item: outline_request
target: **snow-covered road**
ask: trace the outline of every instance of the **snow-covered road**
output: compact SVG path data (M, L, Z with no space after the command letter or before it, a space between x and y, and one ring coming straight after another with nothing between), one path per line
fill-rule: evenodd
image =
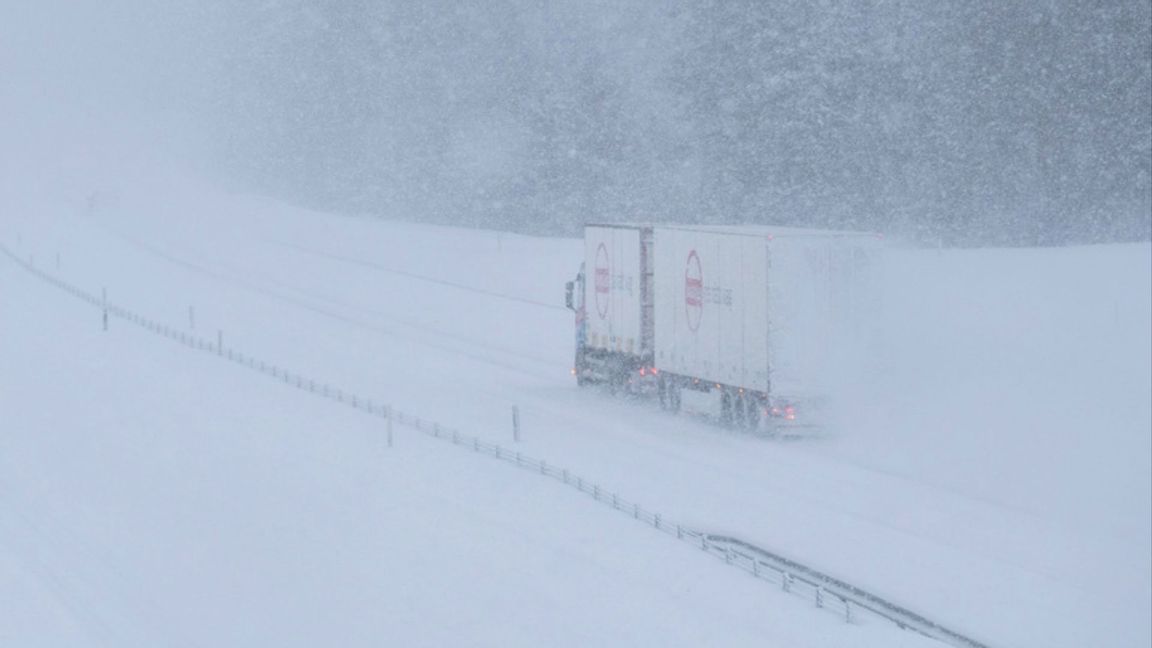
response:
M671 417L653 405L575 388L569 374L573 322L561 305L562 286L578 265L580 242L319 215L179 184L95 210L51 209L2 216L0 238L19 254L69 281L154 318L210 336L219 331L231 346L493 441L510 444L510 407L521 409L524 452L569 468L699 529L736 536L836 575L996 646L1146 645L1152 636L1146 612L1152 602L1150 483L1150 251L1147 245L1033 251L895 251L890 262L884 311L889 332L868 383L847 386L845 416L820 439L773 441L723 430L695 417ZM268 405L251 410L244 404L276 386L254 388L222 366L188 371L169 349L123 331L83 337L88 379L132 357L114 382L154 383L152 400L165 401L175 392L215 394L197 410L224 420L217 433L253 426L226 419L296 412L289 430L327 429L323 452L337 465L373 439L372 423L270 392ZM54 323L64 310L78 321L53 324L96 332L96 315L78 306L65 306L10 265L3 272L6 330L45 335L12 305L32 301ZM5 373L5 415L42 396L49 386ZM474 475L475 497L495 497L511 486L489 485L501 466L481 468L453 455L453 469ZM6 347L5 366L36 364L14 341ZM522 497L525 488L545 506L551 486L516 483ZM249 447L252 459L275 433L270 425ZM72 329L41 341L43 354L56 338L81 340ZM626 542L612 555L653 552ZM358 486L395 490L400 484L377 485L365 475ZM259 506L284 507L268 492ZM109 336L120 342L90 358ZM133 415L155 418L168 404ZM514 536L521 528L504 519L502 528ZM413 475L408 485L444 477ZM787 597L771 613L788 614ZM173 372L183 386L164 388ZM431 457L448 450L419 446ZM346 429L357 440L341 448ZM623 644L622 634L597 638ZM641 543L662 544L658 534Z

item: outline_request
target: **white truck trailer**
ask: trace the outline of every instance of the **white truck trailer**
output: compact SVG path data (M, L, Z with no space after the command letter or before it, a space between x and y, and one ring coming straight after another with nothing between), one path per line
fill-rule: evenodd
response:
M862 339L870 305L869 275L881 245L877 234L754 226L710 226L588 225L585 232L585 262L575 282L569 282L569 304L577 314L576 374L580 385L604 381L614 388L657 394L664 408L679 410L684 390L715 394L721 421L755 429L765 417L778 424L801 425L809 422L844 366L843 360Z
M586 225L584 262L574 282L568 282L566 302L576 313L577 325L576 355L574 369L578 384L605 383L614 389L636 382L633 376L647 376L653 363L652 227L643 225Z

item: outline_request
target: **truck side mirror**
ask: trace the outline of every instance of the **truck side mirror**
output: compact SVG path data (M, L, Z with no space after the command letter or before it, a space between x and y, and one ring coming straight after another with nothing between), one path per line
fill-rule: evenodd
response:
M574 287L574 282L568 281L565 285L565 303L567 308L571 310L575 310L574 305L573 299Z

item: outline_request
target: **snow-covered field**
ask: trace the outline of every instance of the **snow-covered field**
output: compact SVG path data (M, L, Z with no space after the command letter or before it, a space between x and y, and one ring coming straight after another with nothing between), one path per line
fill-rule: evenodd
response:
M1043 250L894 250L886 266L883 337L864 380L843 386L837 422L816 440L770 440L732 432L643 403L576 388L570 375L573 318L562 306L563 284L579 266L580 242L308 213L257 198L225 195L184 179L153 179L69 191L5 192L0 205L0 242L38 267L154 319L224 340L233 348L502 444L511 445L510 408L522 411L522 452L564 466L697 529L736 536L833 574L994 646L1147 646L1152 639L1152 402L1152 249L1146 244ZM398 429L395 448L386 448L380 422L115 321L103 333L99 313L0 257L0 644L114 644L721 645L888 646L932 643L879 621L850 626L546 480Z

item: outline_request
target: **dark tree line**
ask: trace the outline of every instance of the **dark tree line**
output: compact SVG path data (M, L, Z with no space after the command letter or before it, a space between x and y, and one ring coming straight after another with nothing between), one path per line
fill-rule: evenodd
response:
M1152 15L1147 0L1025 2L994 0L812 2L743 0L548 3L502 0L481 3L278 0L224 9L227 56L218 63L215 103L220 144L229 172L246 184L317 207L400 218L545 233L574 232L586 221L622 220L770 223L880 230L954 244L1044 244L1149 239L1152 216Z

